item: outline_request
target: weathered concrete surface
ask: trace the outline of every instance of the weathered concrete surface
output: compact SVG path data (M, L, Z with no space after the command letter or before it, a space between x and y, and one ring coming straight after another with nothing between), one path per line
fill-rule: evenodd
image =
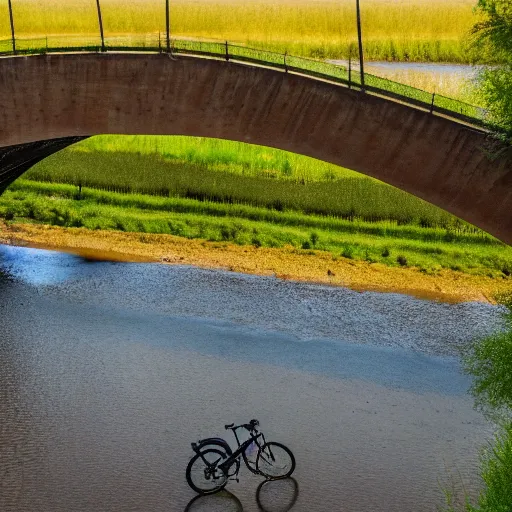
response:
M123 54L69 54L0 59L0 147L53 138L102 134L175 134L222 138L280 148L324 160L373 176L433 203L482 228L508 243L512 244L512 154L508 152L491 161L486 154L486 135L453 122L386 100L311 79L277 71L221 61L182 57L173 60L165 55Z

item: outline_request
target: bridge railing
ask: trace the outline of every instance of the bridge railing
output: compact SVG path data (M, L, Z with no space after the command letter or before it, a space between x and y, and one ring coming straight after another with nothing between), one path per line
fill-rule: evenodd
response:
M355 89L361 89L361 82L359 70L350 70L346 67L324 61L299 57L217 41L203 41L195 39L171 39L171 51L176 54L185 54L211 57L221 59L252 63L342 84ZM100 51L161 52L166 51L166 41L164 35L156 33L115 36L106 37L103 46L100 38L93 36L53 36L25 39L15 39L16 54L22 55L64 52L96 52ZM395 100L474 125L486 127L491 125L488 115L485 109L451 98L436 94L371 74L365 73L365 90ZM11 40L0 40L0 55L10 55L14 54Z

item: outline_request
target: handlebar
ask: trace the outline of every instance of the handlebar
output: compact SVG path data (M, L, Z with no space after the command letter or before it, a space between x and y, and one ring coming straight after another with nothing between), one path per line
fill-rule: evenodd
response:
M239 428L244 428L250 431L252 431L256 430L256 427L259 426L259 421L255 419L253 419L247 424L243 424L236 426L235 427L234 423L225 425L226 430L230 429L234 431L238 429Z

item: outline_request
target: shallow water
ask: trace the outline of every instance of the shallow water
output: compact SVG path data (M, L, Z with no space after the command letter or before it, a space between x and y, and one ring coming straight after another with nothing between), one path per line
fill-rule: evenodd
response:
M474 66L470 65L447 63L411 62L368 61L364 63L365 70L371 73L378 71L391 72L416 71L426 73L439 74L460 75L469 78L474 77L483 67L479 65ZM347 60L329 60L329 62L345 66L349 65ZM357 60L352 62L353 69L359 69L359 64Z
M293 511L434 511L443 498L441 487L477 489L478 454L492 429L472 407L467 378L461 374L456 353L471 338L491 331L500 324L500 309L487 304L471 303L454 305L425 301L397 294L361 292L181 266L96 262L57 252L0 246L0 511L183 511L195 495L185 482L184 471L191 454L190 443L203 436L220 435L232 441L223 424L258 418L267 438L283 442L292 449L298 462L294 476L298 492ZM227 489L234 494L194 501L187 510L258 510L256 495L261 479L243 471L239 483L229 482ZM261 489L259 496L265 510L285 510L283 502L292 501L295 485L292 480Z
M369 61L364 64L365 72L397 82L407 84L420 89L471 103L475 101L474 94L474 81L483 66L475 66L458 64L442 63L392 62L382 61ZM332 63L348 66L348 61L338 60L331 60ZM360 63L352 61L353 70L358 72Z

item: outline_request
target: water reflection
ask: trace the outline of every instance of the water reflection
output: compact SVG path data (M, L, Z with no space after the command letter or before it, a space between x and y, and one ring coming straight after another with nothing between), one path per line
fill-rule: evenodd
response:
M202 511L215 512L242 512L243 508L242 504L236 496L228 491L222 491L212 495L201 496L203 495L198 495L191 500L186 507L184 512L198 512Z
M295 504L297 500L299 492L298 482L293 477L280 480L266 480L259 485L256 494L256 499L259 509L263 512L288 512Z
M266 480L260 483L256 492L256 501L258 508L261 512L287 512L291 510L297 501L299 490L298 482L293 478L287 478L279 480ZM184 512L197 512L201 511L216 512L243 512L243 506L239 499L232 493L225 490L215 494L203 496L199 495L193 498L186 507Z
M75 256L63 257L59 252L47 251L38 249L24 248L21 251L19 247L2 246L0 253L0 263L4 275L10 279L16 279L34 286L55 284L64 282L71 277L75 272L79 258Z

